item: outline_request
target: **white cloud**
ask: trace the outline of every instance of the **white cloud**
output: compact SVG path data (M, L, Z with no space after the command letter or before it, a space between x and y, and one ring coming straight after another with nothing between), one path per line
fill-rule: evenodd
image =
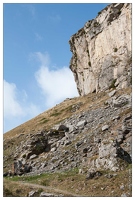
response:
M64 67L55 69L50 68L50 65L51 61L48 53L45 53L37 52L35 53L30 55L31 59L36 58L36 59L40 64L39 68L40 69L35 72L36 84L38 84L40 90L39 91L35 91L34 97L31 97L32 101L33 102L31 102L29 97L25 90L20 91L14 83L10 83L5 80L4 81L4 132L5 132L25 122L39 114L49 108L52 107L61 102L65 99L74 97L79 95L78 94L74 78L72 73L68 67ZM36 103L37 99L36 96L38 96L38 101L38 103L34 104L34 98ZM37 95L41 94L43 94L40 96ZM44 99L43 101L41 100Z
M14 83L10 83L5 80L4 81L4 132L5 132L19 125L32 118L38 114L41 113L41 110L39 106L34 104L28 100L28 96L25 90L19 91ZM17 97L19 96L20 98Z
M42 93L45 97L45 102L47 107L51 107L60 102L66 98L78 96L78 92L77 91L76 86L73 75L69 68L67 67L59 68L54 70L50 70L48 65L49 55L45 53L46 54L43 54L38 52L38 53L34 54L37 56L41 63L40 69L35 73L35 76L38 84L41 89Z
M19 116L24 114L24 113L17 99L17 90L16 85L12 83L8 83L8 82L4 80L4 117L7 118L13 116Z

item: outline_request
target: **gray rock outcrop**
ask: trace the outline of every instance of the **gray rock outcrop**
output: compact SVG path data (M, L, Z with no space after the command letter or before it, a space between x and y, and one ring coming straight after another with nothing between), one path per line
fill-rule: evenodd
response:
M104 9L100 13L96 18L89 21L84 25L84 27L71 37L69 42L70 46L70 49L72 53L72 57L70 63L70 69L72 70L77 85L78 91L81 96L94 92L104 91L110 88L124 88L130 86L132 81L131 76L131 62L132 64L131 51L132 47L131 46L131 4L125 3L114 3L109 5Z

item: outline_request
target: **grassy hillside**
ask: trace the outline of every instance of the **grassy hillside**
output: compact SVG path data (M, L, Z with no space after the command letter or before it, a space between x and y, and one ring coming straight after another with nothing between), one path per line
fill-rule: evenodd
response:
M80 174L79 172L79 168L74 168L71 170L60 173L55 172L53 173L45 173L38 175L17 177L8 177L4 178L4 196L27 196L32 189L36 190L40 193L42 189L42 191L50 191L57 194L62 193L57 191L51 190L51 188L62 190L64 196L73 196L66 193L66 192L81 196L120 196L125 194L131 197L131 173L132 165L130 164L122 171L117 172L113 173L109 171L102 171L102 176L94 179L86 180L86 173ZM102 106L106 106L105 103L110 97L109 97L107 92L101 92L97 94L93 93L85 96L69 99L67 99L61 103L50 109L46 111L34 118L19 126L4 134L4 172L12 168L12 165L14 161L14 153L18 144L27 140L27 135L31 133L35 134L43 129L48 131L55 125L72 116L76 114L81 114L85 111L89 110L91 111ZM117 124L113 130L118 129L125 115L130 114L132 111L131 107L126 109L122 109L120 115L120 119ZM117 91L117 97L123 94L131 94L132 90L130 86L129 88L123 89ZM65 151L74 148L75 142L82 137L84 133L81 133L72 144L68 146L64 146L63 148ZM33 184L37 185L35 189L35 185L26 185L26 183ZM112 122L112 128L114 122L110 120L110 126ZM109 178L110 174L117 174ZM99 128L101 129L102 124L98 124ZM45 186L49 188L43 188L39 186ZM125 189L121 189L123 184ZM40 159L44 162L43 158ZM85 133L86 135L90 133Z

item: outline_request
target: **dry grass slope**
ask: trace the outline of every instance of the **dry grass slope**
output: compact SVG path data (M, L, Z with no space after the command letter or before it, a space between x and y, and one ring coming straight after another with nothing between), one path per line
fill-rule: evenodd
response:
M85 196L121 196L122 192L119 188L122 182L125 186L124 192L130 196L131 196L131 165L123 171L117 172L117 176L110 179L108 179L103 175L97 179L85 180L86 174L79 174L76 170L73 174L73 172L66 172L61 174L55 173L44 175L39 176L35 176L30 180L26 179L22 176L20 179L12 178L4 178L4 196L27 196L28 192L32 190L32 186L28 186L21 184L23 183L18 182L19 180L24 181L30 183L42 185L59 189L64 190L71 192L76 193L76 195ZM8 132L4 134L4 148L6 144L7 145L4 151L4 156L11 157L7 162L6 160L6 165L12 165L13 161L13 155L17 144L22 141L26 140L26 135L30 133L36 133L44 129L48 130L58 123L72 116L72 115L80 113L87 110L92 110L100 107L105 105L106 100L109 98L108 94L104 92L97 93L99 94L94 93L86 95L87 96L78 97L71 99L67 99L58 105L42 113L36 117L19 126ZM117 91L116 96L120 96L122 94L131 94L132 92L131 86L128 88ZM129 108L121 111L119 123L121 123L125 114L131 113L133 109ZM73 112L72 111L75 105L81 104L80 108ZM118 126L113 128L118 128L119 124L116 125ZM4 171L7 170L5 166ZM109 172L102 172L105 173L111 173ZM72 145L74 145L75 140ZM81 135L77 137L81 137ZM65 147L65 149L69 147Z

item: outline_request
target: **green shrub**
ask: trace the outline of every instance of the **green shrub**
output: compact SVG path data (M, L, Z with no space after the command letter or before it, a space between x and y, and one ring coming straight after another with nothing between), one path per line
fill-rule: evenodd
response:
M119 50L116 48L114 48L114 52L117 52Z
M110 86L109 87L110 90L112 88L115 89L115 83L117 79L113 79Z
M91 62L89 60L88 64L91 68Z
M21 157L26 158L26 154L25 154Z

